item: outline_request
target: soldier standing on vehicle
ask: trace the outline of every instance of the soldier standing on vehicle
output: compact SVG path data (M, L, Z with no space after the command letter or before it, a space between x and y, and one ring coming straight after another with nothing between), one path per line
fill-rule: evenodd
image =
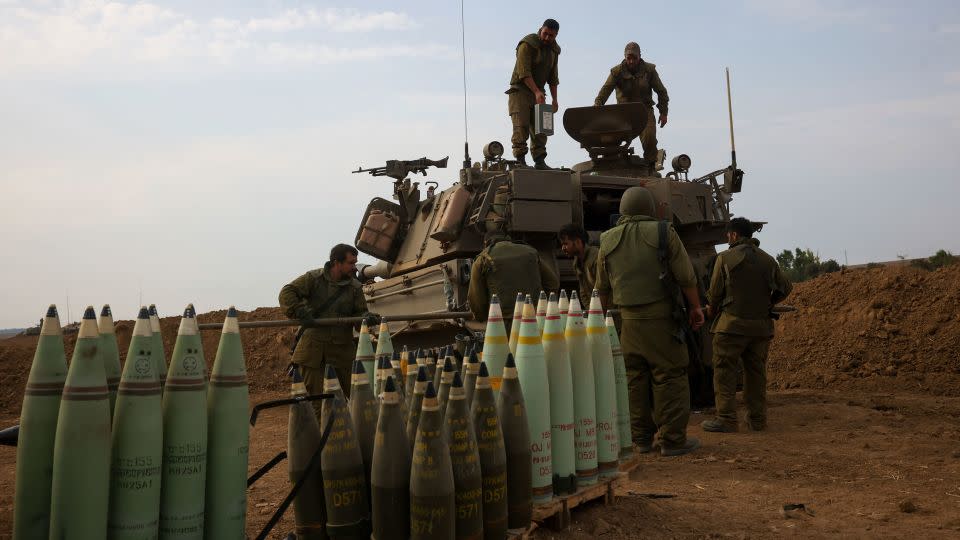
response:
M688 324L695 330L703 324L704 316L700 306L694 271L686 251L675 230L664 221L662 227L654 217L655 206L652 194L644 187L632 187L624 192L620 205L621 216L615 227L603 233L597 263L597 287L605 307L611 300L619 306L622 319L622 344L628 379L633 440L643 453L652 451L654 435L658 430L662 456L674 456L689 453L700 446L699 439L685 435L690 412L690 399L687 372L689 358L682 330L673 318L675 304L670 291L660 276L662 266L666 266L690 307Z
M727 235L730 248L717 256L708 293L708 315L715 317L711 326L713 334L714 383L716 399L716 418L702 422L703 430L713 432L735 432L739 429L736 409L737 365L742 360L744 380L743 391L748 411L748 424L752 430L759 431L766 427L766 364L770 343L774 334L774 325L771 315L773 306L787 297L792 289L792 284L782 271L774 258L759 248L759 241L752 238L754 226L747 218L733 218L728 224Z
M639 102L647 107L647 122L640 136L644 159L651 162L656 161L657 153L656 122L654 117L652 92L656 92L658 99L656 106L659 111L659 125L662 129L667 124L669 97L653 63L646 62L642 59L639 45L633 41L626 45L624 52L625 59L619 64L610 69L610 73L595 99L595 106L603 106L615 88L617 103Z
M589 236L583 227L572 223L561 228L558 234L560 240L563 253L573 258L575 270L579 286L578 290L579 298L584 302L588 302L596 283L596 263L599 250L597 246L589 245Z
M323 268L309 271L283 287L278 295L281 308L288 317L301 320L304 324L303 331L293 355L292 362L299 365L307 391L311 394L322 393L325 365L334 365L343 391L349 393L351 367L355 354L352 327L347 325L318 327L310 327L309 322L317 318L350 317L365 315L376 316L367 312L367 306L361 284L355 277L358 251L350 245L338 244L330 250L330 258ZM321 401L316 401L315 406L318 413Z
M558 78L557 64L560 48L556 41L560 23L553 19L546 19L538 33L525 36L516 47L516 62L510 81L510 87L506 92L508 96L508 111L513 125L512 144L514 158L526 167L525 156L528 150L527 140L529 136L533 160L537 169L551 169L545 162L547 136L534 134L534 105L546 103L544 86L549 84L554 112L558 110L557 94Z
M491 221L488 221L488 231L485 236L485 248L476 258L471 269L468 293L468 302L475 321L486 321L489 309L491 295L496 294L499 299L507 332L509 333L512 320L508 317L513 312L518 291L536 297L540 291L556 291L559 287L559 281L552 269L542 260L537 250L528 244L512 241L502 230L503 223L499 221L489 230Z

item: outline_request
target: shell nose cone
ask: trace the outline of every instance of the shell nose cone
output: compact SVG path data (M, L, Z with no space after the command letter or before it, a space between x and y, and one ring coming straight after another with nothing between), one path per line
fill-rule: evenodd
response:
M150 304L148 308L150 316L157 316L157 309L155 304Z
M428 382L427 369L425 365L419 365L417 371L417 377L416 382Z
M183 316L185 318L195 318L196 316L195 308L194 308L193 304L188 304L184 311Z
M325 377L328 380L337 379L337 375L334 366L333 366L329 364L326 366Z
M141 307L138 314L138 319L144 319L148 320L150 316L148 308L141 306Z
M102 317L112 317L112 312L110 307L109 304L105 304L102 308L100 315Z
M94 320L97 318L96 313L93 307L94 306L87 306L87 307L84 312L83 319Z
M364 374L366 373L362 363L360 360L354 360L352 368L352 374Z
M452 387L455 388L461 388L464 386L463 385L459 372L455 372L454 377L453 375Z
M486 362L480 362L479 374L477 375L480 377L489 377L489 371L487 367Z
M516 368L516 365L514 357L512 353L508 353L505 365L505 367L510 368Z
M238 317L238 313L235 307L236 306L230 306L229 308L226 316L235 318Z
M395 392L396 390L396 386L394 380L392 376L389 376L386 381L385 385L384 386L384 392Z
M294 383L298 383L303 382L302 376L298 367L296 364L290 366L289 373Z
M57 305L51 304L48 308L46 315L47 318L58 318L58 314L56 306Z
M437 396L436 390L433 385L432 381L427 383L426 390L424 396L425 399L436 398Z

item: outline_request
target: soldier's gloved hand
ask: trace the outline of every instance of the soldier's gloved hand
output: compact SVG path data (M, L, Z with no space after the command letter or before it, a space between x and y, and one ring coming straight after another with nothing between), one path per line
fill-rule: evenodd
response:
M301 306L296 310L295 314L297 318L301 323L301 325L308 326L312 322L314 318L312 314L310 309L305 306Z
M363 318L366 322L369 327L377 326L381 324L382 318L379 314L372 312L368 312L362 315Z

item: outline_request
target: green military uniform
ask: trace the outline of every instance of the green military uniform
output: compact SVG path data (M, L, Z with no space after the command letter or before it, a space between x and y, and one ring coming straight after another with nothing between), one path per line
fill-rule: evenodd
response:
M535 296L542 290L553 291L559 289L559 281L552 269L541 259L536 249L529 245L508 240L499 240L485 248L477 257L472 267L468 292L468 303L476 321L486 321L489 309L490 296L495 293L499 298L504 317L505 326L509 329L516 298L518 292Z
M585 248L584 258L582 262L576 258L574 260L574 267L579 286L578 294L581 302L589 302L596 282L596 270L599 248L588 244Z
M367 312L367 306L360 282L352 276L335 282L329 272L330 262L324 268L309 271L283 287L278 295L281 308L288 317L298 319L308 319L334 317L353 317L362 315ZM325 366L329 364L335 367L341 386L345 393L349 394L351 367L356 352L352 326L306 327L295 349L292 362L299 365L308 393L313 394L322 393ZM316 401L315 407L319 414L320 401Z
M642 215L622 215L615 227L602 234L597 264L596 286L603 294L611 294L612 302L620 306L623 321L621 343L626 366L630 396L631 423L634 442L642 446L651 444L658 425L660 439L667 448L682 447L686 442L686 428L690 415L689 386L687 378L688 356L686 345L675 340L676 324L671 318L672 303L667 290L659 278L660 266L657 255L659 243L657 219ZM675 230L670 226L667 233L669 266L680 288L695 287L696 279L692 264Z
M633 71L628 68L625 61L612 68L606 81L601 88L595 100L595 105L600 106L604 104L615 88L617 103L640 102L647 108L647 122L640 136L644 158L651 161L655 160L657 151L656 120L653 111L654 104L652 96L653 92L657 92L658 100L656 106L660 114L666 116L668 112L669 96L656 70L656 65L640 60L639 66Z
M545 156L547 136L534 134L533 109L536 103L535 96L523 81L524 77L532 77L536 86L543 92L546 84L559 85L557 66L560 47L554 42L548 45L542 42L537 34L529 34L520 41L516 49L516 61L510 82L510 87L506 92L508 96L508 110L513 126L512 142L513 154L518 159L526 155L528 150L527 139L530 138L532 156L535 160Z
M783 273L774 258L759 248L759 241L752 238L741 238L717 256L708 293L709 304L718 312L711 326L711 331L715 333L713 343L714 376L717 416L720 421L733 426L737 424L736 406L737 366L742 358L744 377L744 396L748 410L748 420L752 428L763 429L766 423L766 361L770 343L775 332L770 312L774 304L785 299L792 289L792 284Z

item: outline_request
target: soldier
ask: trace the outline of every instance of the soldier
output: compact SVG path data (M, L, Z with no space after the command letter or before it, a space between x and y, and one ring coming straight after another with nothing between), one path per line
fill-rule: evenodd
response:
M338 244L330 250L330 258L323 268L309 271L283 287L278 295L281 308L288 317L298 319L306 323L312 319L332 317L354 317L368 314L361 283L355 277L358 251L350 245ZM325 366L329 364L334 366L344 392L349 392L351 367L355 352L352 327L345 326L305 327L294 352L292 362L299 365L308 393L315 394L322 393ZM317 401L317 412L321 402Z
M525 156L528 150L527 137L531 140L532 154L536 168L546 170L551 168L545 163L547 135L534 135L533 111L535 104L542 104L546 102L544 86L549 84L554 112L558 110L557 93L558 78L557 65L561 47L555 42L559 29L559 23L553 19L546 19L537 34L529 34L520 41L516 49L516 61L508 91L508 110L513 126L512 143L514 156L520 164L526 166Z
M509 333L512 320L509 315L513 313L517 292L536 296L541 290L554 291L559 288L559 281L551 268L541 259L537 250L528 244L511 241L508 235L500 231L486 232L484 250L477 256L471 270L468 294L468 303L476 321L485 321L488 314L490 295L497 294L499 298L506 328Z
M727 236L730 248L718 255L713 270L708 296L707 315L716 316L711 325L713 334L714 383L716 399L716 418L702 422L703 430L713 432L735 432L738 428L736 407L737 365L742 359L744 378L743 392L748 411L748 423L751 429L759 431L766 427L766 362L770 343L775 332L770 310L774 305L788 297L793 285L783 273L775 259L759 248L759 241L752 238L754 226L747 218L734 218L728 223Z
M561 228L558 234L561 244L562 251L567 255L573 257L575 270L579 286L578 292L581 302L589 302L596 280L596 262L599 251L598 247L588 244L589 238L583 227L571 223Z
M667 92L656 70L655 64L643 61L638 43L631 42L626 45L624 52L625 60L612 68L606 81L601 88L595 100L595 106L602 106L615 88L617 103L642 102L647 108L647 122L640 136L644 159L652 163L656 160L657 154L656 122L654 118L652 92L656 92L658 97L659 125L662 129L666 125L669 99Z
M615 227L603 233L597 263L597 286L605 306L610 299L619 306L622 319L622 344L628 379L633 440L644 454L653 450L653 438L658 426L661 456L674 456L689 453L700 446L698 439L685 435L690 412L689 386L687 377L688 355L686 344L679 340L677 324L671 317L674 302L660 277L660 234L658 222L654 217L655 205L652 195L646 188L633 187L624 192L620 205L621 216ZM694 271L685 249L674 229L667 224L664 235L666 239L665 254L669 269L690 306L689 325L696 330L705 320L699 302Z

